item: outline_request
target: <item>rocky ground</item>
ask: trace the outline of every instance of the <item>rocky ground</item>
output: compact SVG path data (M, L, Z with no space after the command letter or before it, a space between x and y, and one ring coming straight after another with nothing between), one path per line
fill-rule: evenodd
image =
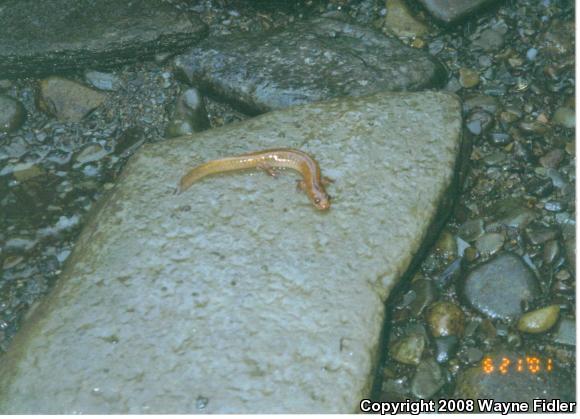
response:
M208 27L207 43L222 36L260 35L328 12L351 17L359 26L398 36L412 54L423 52L445 66L448 78L432 77L431 86L458 93L464 104L465 139L472 149L462 168L463 177L455 208L437 241L416 271L390 298L387 342L377 396L389 401L409 398L492 397L523 401L549 388L547 397L573 398L575 359L575 205L574 3L570 1L505 1L476 11L465 20L433 18L442 14L409 1L410 10L400 1L325 0L292 2L200 1L164 1L164 5L179 13L197 15ZM247 118L233 94L217 82L208 83L208 90L219 85L221 101L199 95L172 56L183 46L178 43L161 52L132 64L102 68L86 57L91 66L54 73L5 78L0 74L0 344L5 351L30 307L51 289L94 202L111 187L127 158L142 144ZM254 112L266 110L262 105L249 109Z

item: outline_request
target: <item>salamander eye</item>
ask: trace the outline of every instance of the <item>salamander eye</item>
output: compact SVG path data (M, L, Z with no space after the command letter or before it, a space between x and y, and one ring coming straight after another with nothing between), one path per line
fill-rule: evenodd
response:
M321 202L320 198L315 198L314 201L315 204L319 204Z

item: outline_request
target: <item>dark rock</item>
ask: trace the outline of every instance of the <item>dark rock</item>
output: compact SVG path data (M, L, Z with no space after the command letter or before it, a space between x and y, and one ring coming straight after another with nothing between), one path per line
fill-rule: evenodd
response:
M39 107L44 111L55 116L61 121L74 122L78 122L90 112L99 106L105 99L105 95L73 81L57 77L50 77L40 82Z
M20 102L8 96L0 94L0 133L12 132L19 128L23 124L25 117L25 110Z
M540 215L535 210L528 208L526 204L523 200L516 198L509 198L506 198L499 201L494 205L491 212L494 217L500 224L515 228L523 228Z
M296 23L280 31L274 31L267 34L251 33L209 38L175 60L178 73L195 86L212 95L227 101L247 113L255 114L289 106L343 96L361 96L380 91L415 90L434 86L445 80L445 72L442 66L427 53L407 47L397 39L351 23L329 18L319 18Z
M104 0L4 0L0 12L0 73L5 77L19 77L30 74L52 74L80 68L105 68L152 56L156 53L168 50L179 51L193 44L207 34L207 26L196 17L180 11L167 4L145 0L124 1Z
M472 43L473 47L481 49L488 52L498 50L503 46L504 42L504 36L500 31L493 29L489 28L482 31L479 35Z
M428 11L438 20L445 24L454 23L495 2L497 0L419 0Z
M411 384L411 390L414 396L423 399L427 399L433 396L445 383L445 381L442 370L434 359L425 359L419 364L417 368Z
M526 184L526 190L531 194L538 197L546 197L552 192L554 188L552 180L549 178L535 178L535 177Z
M209 128L210 124L205 106L204 99L196 88L190 88L181 94L177 101L173 116L166 129L166 137L176 137L202 131Z
M527 227L525 231L528 239L533 245L537 245L553 239L557 236L558 232L555 228L539 224L534 223Z
M485 232L484 227L484 221L481 219L477 219L473 220L469 220L462 224L459 229L458 234L459 236L469 242L473 241L477 239L482 236Z
M575 223L565 223L561 225L562 234L564 239L564 243L565 253L568 264L571 269L575 272L576 257L576 251L575 228Z
M573 376L565 369L554 365L552 371L546 371L547 356L541 355L535 356L539 361L539 371L535 372L530 371L530 367L535 371L535 363L528 364L527 358L534 354L508 351L498 351L484 356L482 364L463 371L458 376L454 398L471 399L492 399L496 402L511 402L516 401L529 403L531 408L533 399L559 399L563 401L575 401L575 388ZM517 368L521 364L521 371Z
M571 346L576 346L576 334L575 319L572 317L566 317L561 318L553 334L553 341L560 344Z
M451 357L455 354L457 348L458 338L455 336L442 336L434 339L436 348L436 352L435 356L437 363L444 363L448 362Z
M531 301L539 295L539 287L533 274L520 258L515 255L507 253L498 256L486 263L479 266L467 275L463 287L463 294L472 307L481 313L493 319L514 320L522 314L522 302Z
M413 282L411 286L411 291L415 292L415 298L408 306L409 311L412 316L419 316L424 310L424 309L434 301L437 295L436 289L432 281L422 278Z

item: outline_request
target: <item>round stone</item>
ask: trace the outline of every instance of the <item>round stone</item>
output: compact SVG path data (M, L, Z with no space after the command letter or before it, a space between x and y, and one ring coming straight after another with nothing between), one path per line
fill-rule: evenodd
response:
M518 256L510 253L504 253L479 266L469 273L465 279L463 286L463 294L471 306L481 313L493 319L514 320L522 314L522 302L535 299L539 294L539 287L536 279L531 271Z
M465 317L462 311L456 304L445 301L439 301L429 307L427 315L427 320L432 336L436 337L447 336L460 336L463 334L464 330Z
M25 110L21 103L9 96L4 95L0 95L0 133L13 132L21 126L25 118Z
M521 332L530 333L542 333L552 328L559 318L560 308L558 305L552 305L526 313L520 317L517 327Z

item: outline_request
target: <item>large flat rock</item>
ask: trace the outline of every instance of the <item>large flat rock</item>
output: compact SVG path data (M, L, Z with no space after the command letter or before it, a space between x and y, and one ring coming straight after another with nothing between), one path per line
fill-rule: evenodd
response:
M120 1L114 0L0 0L0 78L25 76L31 74L48 74L90 67L105 68L147 57L159 52L182 50L207 35L207 26L197 17L180 12L167 4L145 0Z
M285 107L346 96L362 96L384 91L418 90L437 86L446 81L446 72L441 64L427 53L407 46L395 37L386 35L340 18L321 17L297 22L281 30L275 30L268 33L250 33L208 38L177 58L175 64L179 74L214 97L220 98L250 114L256 114Z
M363 98L349 98L273 112L240 123L143 147L128 164L120 180L86 226L53 292L25 323L0 364L0 413L187 413L356 412L361 397L368 396L378 358L385 300L419 249L453 181L461 134L460 107L457 97L443 92L381 94ZM272 147L296 147L309 153L319 160L324 175L335 179L328 192L334 197L329 212L317 211L295 185L296 174L287 170L274 180L262 172L231 174L204 179L179 196L172 192L186 169L209 159Z

